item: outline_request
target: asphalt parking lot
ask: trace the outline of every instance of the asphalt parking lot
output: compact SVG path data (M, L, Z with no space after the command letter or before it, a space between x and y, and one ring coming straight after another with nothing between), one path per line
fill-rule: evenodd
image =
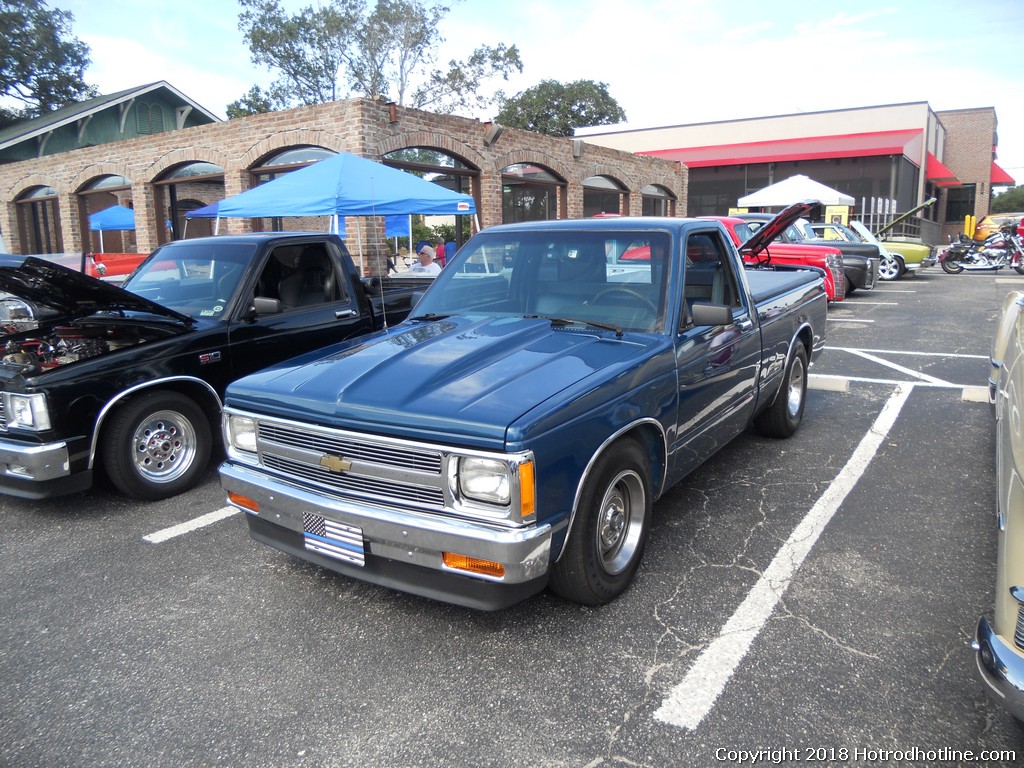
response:
M636 582L622 598L598 610L568 604L546 593L498 614L478 613L347 580L250 541L241 515L227 514L215 472L197 490L169 502L138 504L104 489L42 503L0 498L3 532L0 538L0 766L683 766L801 764L834 765L1020 765L1024 758L1024 733L982 690L970 645L978 617L991 609L995 558L993 422L984 393L991 336L1003 296L1024 281L1012 272L950 276L934 267L915 277L855 294L829 311L828 348L815 367L803 428L788 442L744 434L658 502L650 542Z

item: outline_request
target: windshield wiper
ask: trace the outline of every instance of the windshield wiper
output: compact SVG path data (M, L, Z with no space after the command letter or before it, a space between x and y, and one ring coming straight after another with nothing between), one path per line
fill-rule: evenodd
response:
M426 313L428 314L419 315L408 318L413 321L422 321L431 322L446 319L451 315L444 314Z
M524 318L549 320L553 326L584 325L611 331L615 333L617 337L623 337L623 331L621 327L613 324L589 320L565 318L540 315L525 315Z

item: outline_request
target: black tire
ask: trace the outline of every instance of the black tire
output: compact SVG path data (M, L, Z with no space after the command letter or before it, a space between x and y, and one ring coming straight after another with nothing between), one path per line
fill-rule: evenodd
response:
M554 592L567 600L590 606L606 604L624 592L632 582L642 556L650 524L653 503L648 458L641 448L634 440L623 440L609 448L596 462L585 483L576 517L562 556L553 566L550 585Z
M209 421L200 407L189 398L176 392L156 391L141 395L129 401L112 414L103 435L102 452L105 470L113 483L121 492L138 499L157 500L172 497L195 486L206 470L212 450L212 432Z
M1016 265L1013 266L1014 270L1019 274L1024 275L1024 263Z
M806 402L807 376L808 363L806 350L802 344L797 343L786 368L781 386L772 404L755 418L755 425L762 434L775 438L788 438L796 432L801 422Z
M963 271L963 267L958 260L951 261L948 257L940 261L941 267L943 271L949 274L958 274Z

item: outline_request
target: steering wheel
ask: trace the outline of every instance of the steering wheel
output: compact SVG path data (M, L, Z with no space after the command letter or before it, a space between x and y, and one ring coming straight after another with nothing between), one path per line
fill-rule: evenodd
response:
M603 297L613 294L620 294L628 296L636 300L650 309L653 315L657 316L657 308L651 300L634 290L624 287L616 286L602 290L592 300L592 304L598 304Z

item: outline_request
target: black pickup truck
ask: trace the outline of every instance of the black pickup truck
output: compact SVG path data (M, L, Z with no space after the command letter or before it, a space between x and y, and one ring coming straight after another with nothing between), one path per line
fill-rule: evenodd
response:
M165 245L149 256L119 288L36 257L0 256L0 308L0 493L29 498L41 498L88 489L101 467L118 489L137 499L161 499L183 492L199 482L219 441L220 400L230 381L295 355L386 327L408 315L415 294L429 281L361 279L340 237L321 233L269 233L184 240Z

